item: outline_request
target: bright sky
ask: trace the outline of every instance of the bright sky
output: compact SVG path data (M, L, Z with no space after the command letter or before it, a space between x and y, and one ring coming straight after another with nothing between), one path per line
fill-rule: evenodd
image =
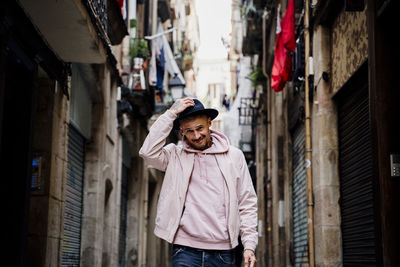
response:
M200 45L198 53L199 59L226 58L227 50L223 45L221 38L222 36L227 40L232 29L231 20L231 8L232 0L196 0L196 7L199 20L200 40Z

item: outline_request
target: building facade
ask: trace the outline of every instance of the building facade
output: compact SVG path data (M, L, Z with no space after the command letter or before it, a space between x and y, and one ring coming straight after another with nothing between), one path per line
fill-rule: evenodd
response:
M149 229L149 215L153 212L157 194L154 177L137 153L147 133L147 123L155 108L154 88L148 86L148 70L142 67L145 87L138 90L128 89L129 79L136 70L132 59L130 39L133 27L140 39L156 33L151 26L157 23L157 1L64 1L60 2L38 1L9 1L1 2L0 28L1 48L0 59L1 113L1 165L11 171L4 188L8 188L8 204L5 211L7 232L5 239L9 244L5 251L14 266L155 266L167 261L169 250L160 240L155 240ZM146 249L151 245L158 249Z
M398 197L399 189L396 176L390 172L398 151L397 130L391 126L396 120L393 116L397 111L396 101L400 98L393 84L396 76L393 72L398 56L389 56L393 43L389 41L390 32L383 29L395 21L395 10L399 9L394 1L371 1L349 2L325 1L295 2L296 50L293 54L292 78L280 93L271 89L271 71L274 60L277 20L277 16L284 17L289 1L253 1L241 2L243 25L247 30L242 45L242 54L251 56L257 55L261 61L252 68L261 68L264 74L263 91L258 102L256 134L257 190L260 200L260 242L257 250L262 266L347 266L358 264L365 266L397 266L399 259L395 252L398 248L398 216L390 212L400 204Z

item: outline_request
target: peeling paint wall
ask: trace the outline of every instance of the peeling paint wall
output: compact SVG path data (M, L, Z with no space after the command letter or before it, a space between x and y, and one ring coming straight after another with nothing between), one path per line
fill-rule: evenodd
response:
M368 57L368 46L366 16L366 9L362 12L350 12L342 11L332 25L332 41L331 45L332 53L331 52L332 60L332 93L336 93L343 85L354 73Z

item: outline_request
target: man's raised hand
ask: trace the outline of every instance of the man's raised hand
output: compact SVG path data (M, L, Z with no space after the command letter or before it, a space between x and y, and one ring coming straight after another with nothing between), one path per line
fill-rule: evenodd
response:
M184 111L187 108L195 105L193 99L188 97L180 99L177 99L171 107L170 110L177 115Z

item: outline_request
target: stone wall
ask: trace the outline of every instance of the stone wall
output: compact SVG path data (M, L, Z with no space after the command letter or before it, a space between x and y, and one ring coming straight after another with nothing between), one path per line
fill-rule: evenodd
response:
M116 102L116 84L112 81L110 73L106 66L96 68L96 76L98 80L96 91L98 95L97 100L92 107L92 135L86 146L83 206L81 244L81 262L83 266L111 266L118 261L119 219L120 217L120 183L121 163L120 135L116 129L117 125L116 106L112 103Z
M139 121L132 117L131 116L127 131L130 133L125 136L131 135L132 138L128 140L130 146L132 158L132 165L131 172L128 179L128 188L127 229L126 246L127 254L127 267L146 266L147 240L149 234L147 225L148 221L147 215L148 195L148 174L147 166L142 158L139 157L138 152L147 134L147 129L141 125ZM151 234L154 229L150 229Z
M266 216L266 206L267 200L265 194L266 185L267 179L267 146L266 142L267 130L267 125L263 123L266 121L265 117L265 113L262 113L260 119L261 123L256 127L256 169L257 173L256 175L257 179L256 184L256 191L258 198L258 216L259 226L258 230L259 232L258 245L256 249L257 260L257 264L261 266L267 266L267 244L266 237L267 239Z
M312 136L313 180L314 204L314 223L315 245L315 260L316 266L340 266L341 262L341 238L339 198L340 194L339 187L338 158L338 147L337 116L336 107L331 97L330 91L329 82L322 78L322 72L330 73L330 45L331 37L329 33L329 29L323 26L317 26L314 28L313 43L313 47L316 87L312 112ZM338 39L335 42L341 43L344 40ZM335 84L339 81L334 78Z
M354 73L368 57L368 46L366 17L366 7L364 12L349 12L343 11L338 15L333 24L331 30L331 60L332 66L332 93L336 93L343 85ZM327 46L326 49L330 49Z
M35 116L36 120L34 126L33 151L33 157L41 157L41 180L39 189L31 190L29 228L29 262L30 266L58 266L61 261L61 256L60 252L63 235L63 220L65 196L64 187L66 176L67 152L67 141L69 102L54 80L50 79L46 74L40 72L39 82L36 97L36 112Z
M340 221L341 221L339 200L340 196L338 164L338 144L337 111L332 97L347 81L368 58L368 51L366 17L366 12L348 12L342 11L337 16L330 28L320 25L314 27L313 41L314 69L314 96L312 110L312 136L313 158L313 188L315 200L314 213L315 248L315 260L316 266L341 266L342 251ZM329 80L325 80L322 76L323 72L329 73Z

